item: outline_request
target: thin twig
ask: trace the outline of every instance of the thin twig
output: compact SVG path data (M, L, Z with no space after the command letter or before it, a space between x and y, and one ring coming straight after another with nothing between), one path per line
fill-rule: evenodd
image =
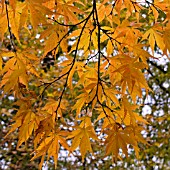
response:
M84 31L86 25L88 21L93 13L93 10L92 10L88 17L87 17L83 26L80 33L77 43L75 51L74 60L73 58L72 64L70 68L66 74L67 74L66 80L64 86L64 87L60 96L58 99L59 99L59 102L55 112L57 113L58 110L60 106L62 98L67 86L68 78L73 67L75 63L78 50L78 45L79 47L80 40Z
M9 17L8 4L9 4L8 0L5 0L6 14L7 19L8 29L10 36L10 42L12 51L15 52L17 51L15 45L13 38L13 35L11 30Z

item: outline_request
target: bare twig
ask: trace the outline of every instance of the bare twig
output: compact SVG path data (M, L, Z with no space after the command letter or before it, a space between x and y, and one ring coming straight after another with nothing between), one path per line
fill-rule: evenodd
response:
M5 0L6 14L8 26L8 30L10 35L10 40L11 48L13 52L16 52L16 49L15 44L13 38L14 37L12 33L10 23L9 14L8 7L9 1L7 0Z

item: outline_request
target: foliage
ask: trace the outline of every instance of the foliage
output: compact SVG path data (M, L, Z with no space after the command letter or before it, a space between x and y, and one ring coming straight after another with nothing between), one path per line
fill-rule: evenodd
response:
M145 103L145 108L147 105L147 118L150 124L147 128L147 132L144 136L150 139L149 140L151 145L150 147L146 147L145 151L141 155L141 160L143 160L143 164L150 169L154 166L158 169L168 169L169 167L169 158L170 144L169 146L170 140L169 132L170 120L170 115L169 108L170 100L169 102L170 96L169 86L170 82L169 71L170 67L169 62L166 58L162 58L162 61L157 63L154 61L150 61L149 64L150 66L148 78L149 79L148 83L151 88L154 89L154 93L152 93L146 98Z
M72 155L76 156L77 147L79 147L82 161L84 161L86 156L90 157L94 157L94 160L101 159L110 155L115 162L128 156L128 147L133 147L138 158L139 152L139 143L147 144L141 134L143 127L148 122L139 115L139 111L143 100L143 93L147 94L150 89L145 79L144 75L149 68L147 62L149 58L155 59L154 52L157 47L163 55L168 55L170 49L169 42L170 27L169 20L170 5L169 1L126 1L117 0L113 1L68 1L41 0L35 1L31 0L19 1L12 0L6 1L2 0L1 3L0 27L2 46L0 50L0 67L1 81L0 86L2 90L1 97L4 101L9 96L14 97L13 108L15 116L11 117L13 123L6 137L18 129L18 138L17 149L22 149L29 139L34 146L34 150L32 160L41 157L39 168L43 165L44 159L49 160L52 156L56 167L57 167L58 156L59 150L64 148ZM151 53L147 52L150 47ZM6 36L10 38L7 41Z

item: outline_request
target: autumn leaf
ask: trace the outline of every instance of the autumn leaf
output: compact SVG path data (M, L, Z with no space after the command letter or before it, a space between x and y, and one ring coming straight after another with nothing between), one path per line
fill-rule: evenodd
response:
M73 131L67 138L67 139L74 138L71 146L71 151L74 151L78 146L80 147L80 151L82 156L82 160L84 163L84 160L85 156L88 151L92 153L93 153L91 145L90 138L95 139L93 140L98 140L98 139L95 133L94 134L94 130L92 126L88 126L86 127L82 127L84 128L78 127L77 126L77 130Z
M47 161L51 155L54 159L55 165L55 169L57 166L58 154L60 146L61 145L68 150L70 150L68 145L66 141L63 137L63 133L64 132L60 131L59 130L57 134L52 134L54 133L49 134L49 137L45 138L41 143L38 148L34 151L34 155L35 154L31 160L33 160L37 158L38 157L42 156L43 159L43 157L47 152L48 154ZM42 165L42 163L40 167L41 169Z

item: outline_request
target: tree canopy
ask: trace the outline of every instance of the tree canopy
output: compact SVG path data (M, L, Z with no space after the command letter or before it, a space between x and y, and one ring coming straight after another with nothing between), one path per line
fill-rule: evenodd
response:
M41 157L39 168L41 169L44 162L52 157L56 168L58 159L59 151L64 148L69 156L77 157L85 163L86 157L90 157L95 160L103 159L111 155L113 162L121 161L130 154L129 149L134 149L137 158L139 159L140 145L151 145L141 134L145 129L144 127L149 127L154 118L144 119L141 115L141 107L146 104L145 96L155 91L151 78L149 86L145 77L155 77L156 82L163 91L158 91L154 106L161 101L164 112L168 112L168 105L163 104L167 99L168 90L163 85L164 79L161 83L159 71L168 75L168 71L160 66L155 65L155 60L160 60L160 56L157 55L156 51L168 58L170 47L170 2L166 0L146 1L148 0L133 0L97 1L79 0L75 1L67 0L27 0L23 1L19 0L2 0L0 3L1 10L0 17L0 38L1 42L0 55L0 68L1 82L0 82L2 105L7 99L9 106L5 108L11 109L11 113L3 109L2 114L6 117L10 117L12 123L10 129L4 138L6 139L13 134L16 141L16 130L18 139L16 148L20 150L25 147L33 148L31 161ZM167 120L168 124L169 118L166 113L160 121ZM158 100L164 96L165 100ZM153 73L154 68L159 69Z

